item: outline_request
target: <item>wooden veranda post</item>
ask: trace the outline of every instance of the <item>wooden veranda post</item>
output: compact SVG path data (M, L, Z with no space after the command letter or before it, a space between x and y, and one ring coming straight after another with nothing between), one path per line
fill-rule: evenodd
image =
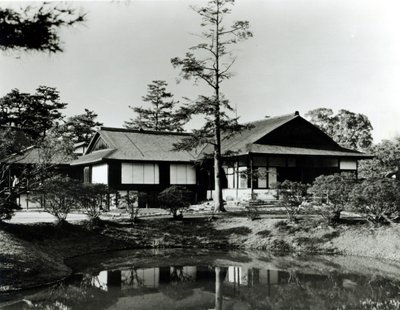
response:
M250 179L251 195L251 200L255 199L254 198L254 183L253 166L253 159L251 155L249 155L250 165Z

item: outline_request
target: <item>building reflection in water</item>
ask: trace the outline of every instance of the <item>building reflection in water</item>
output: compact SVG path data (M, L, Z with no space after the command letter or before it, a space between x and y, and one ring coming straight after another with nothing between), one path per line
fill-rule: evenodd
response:
M92 277L91 284L107 292L112 291L118 295L125 296L129 291L131 296L159 293L165 294L169 297L173 296L174 298L183 299L191 295L188 291L198 290L215 298L213 307L218 310L223 309L223 305L224 301L231 300L240 295L241 289L259 286L265 287L265 296L271 296L271 286L283 283L287 283L290 276L287 272L276 270L267 270L255 268L249 268L237 266L220 267L204 266L165 266L167 267L145 268L133 268L121 270L116 270L102 271L96 276ZM173 286L172 290L176 290L176 294L171 294L171 286Z

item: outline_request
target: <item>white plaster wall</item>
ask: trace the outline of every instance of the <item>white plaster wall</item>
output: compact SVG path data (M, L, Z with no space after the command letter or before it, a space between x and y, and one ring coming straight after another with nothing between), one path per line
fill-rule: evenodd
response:
M343 170L356 170L357 168L357 162L356 160L342 159L340 161L340 169Z
M92 169L92 179L91 183L96 184L96 183L103 184L108 184L108 166L107 164L103 164L101 165L93 166Z

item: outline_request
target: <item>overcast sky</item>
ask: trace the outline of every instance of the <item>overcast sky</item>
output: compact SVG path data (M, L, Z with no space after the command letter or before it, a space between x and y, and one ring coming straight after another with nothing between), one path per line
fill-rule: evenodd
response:
M243 121L257 120L267 115L274 116L299 111L303 115L312 108L325 107L336 110L343 109L366 114L372 122L375 142L400 134L400 16L400 0L237 0L233 10L232 19L249 20L255 37L234 47L238 57L233 69L235 76L221 87ZM0 53L0 97L15 88L32 93L38 85L54 86L60 91L62 101L69 103L65 115L81 114L85 107L94 110L105 125L119 127L133 115L128 105L137 106L144 105L140 98L147 92L146 85L156 79L166 80L176 99L180 100L184 96L194 98L207 89L188 82L175 83L180 72L171 66L170 59L176 56L183 56L189 47L198 42L196 37L189 34L199 32L200 19L188 6L194 3L200 5L205 1L167 1L135 0L128 2L72 2L71 6L80 7L88 13L85 25L61 31L64 52L52 55L37 53ZM0 2L1 6L10 5ZM19 2L22 7L27 3Z

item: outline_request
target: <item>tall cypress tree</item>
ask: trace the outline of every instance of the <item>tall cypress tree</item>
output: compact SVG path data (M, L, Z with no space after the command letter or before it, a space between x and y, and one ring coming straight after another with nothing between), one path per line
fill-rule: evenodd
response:
M184 58L171 58L172 65L181 69L181 76L185 79L192 79L196 82L202 81L211 88L212 95L202 95L195 101L184 106L181 115L188 115L201 114L205 116L206 124L199 130L195 130L192 137L185 139L180 143L176 145L177 149L189 150L204 143L212 144L214 148L213 156L214 160L215 190L214 205L215 211L224 211L222 195L221 176L222 165L221 152L221 139L227 138L233 133L242 129L236 118L229 117L229 111L234 111L221 91L221 84L232 76L231 68L236 59L232 56L232 46L242 40L252 37L248 21L237 21L227 26L224 19L232 12L230 6L234 4L234 0L210 0L206 7L193 8L202 18L201 26L203 31L198 36L202 38L202 42L191 48Z
M177 103L173 98L172 93L168 92L166 88L168 84L164 81L160 80L155 80L150 84L148 84L148 91L146 95L142 97L142 100L151 104L151 108L135 107L130 107L137 115L135 118L125 122L125 127L131 129L139 129L161 131L174 131L183 132L184 119L176 117L174 109Z

